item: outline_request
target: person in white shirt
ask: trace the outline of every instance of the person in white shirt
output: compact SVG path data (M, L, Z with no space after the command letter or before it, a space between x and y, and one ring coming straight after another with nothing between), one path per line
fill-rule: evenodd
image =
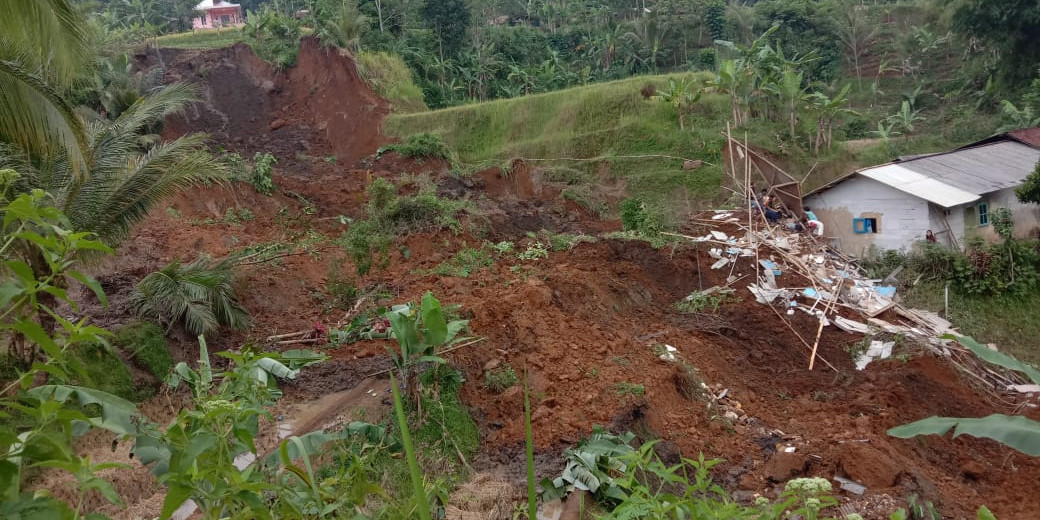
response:
M823 236L824 232L824 224L818 220L811 219L807 221L807 228L813 235L818 236Z

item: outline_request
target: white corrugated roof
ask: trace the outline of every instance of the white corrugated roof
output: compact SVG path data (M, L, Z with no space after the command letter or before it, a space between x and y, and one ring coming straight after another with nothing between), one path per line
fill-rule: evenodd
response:
M234 7L240 6L240 4L234 4L221 0L203 0L195 6L195 10L207 10L215 8Z
M860 174L899 190L929 201L944 207L951 207L981 199L979 194L972 193L909 169L900 164L888 164L872 168L861 170Z

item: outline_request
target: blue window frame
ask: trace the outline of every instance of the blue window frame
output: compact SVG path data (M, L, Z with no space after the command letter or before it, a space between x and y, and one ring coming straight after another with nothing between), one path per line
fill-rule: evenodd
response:
M878 227L877 218L853 218L853 232L856 234L878 233Z
M982 202L977 205L978 223L979 227L989 225L988 207L988 203Z

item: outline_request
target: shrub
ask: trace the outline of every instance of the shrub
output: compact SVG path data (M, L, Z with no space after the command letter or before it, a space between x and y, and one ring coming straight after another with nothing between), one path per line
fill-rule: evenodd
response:
M87 380L77 382L83 385L116 395L132 401L139 400L140 397L147 397L147 395L139 395L134 387L131 374L122 359L106 345L98 342L92 342L80 346L77 350L77 355L83 366Z
M366 210L368 218L354 222L338 242L354 260L359 274L363 275L369 271L373 264L373 255L378 255L381 264L385 265L389 260L388 252L396 234L448 229L459 233L462 225L456 216L458 212L470 210L472 206L469 202L447 199L438 197L433 187L424 187L417 194L409 196L398 196L396 186L384 179L376 178L367 189L369 200Z
M633 231L644 237L655 237L665 229L665 216L661 211L638 198L631 198L623 201L620 205L621 218L624 230Z
M277 163L277 159L272 155L268 153L262 154L258 152L254 155L253 161L254 163L251 181L256 191L266 196L270 196L274 189L274 184L272 178L272 166Z
M147 276L136 285L131 295L129 306L140 316L168 326L181 325L190 333L196 335L210 332L222 326L233 328L244 328L249 322L248 313L240 306L231 284L234 276L232 261L226 260L216 262L203 257L185 265L176 261Z
M439 135L427 133L419 133L407 137L404 142L388 145L379 150L380 154L390 151L396 152L403 156L413 158L438 158L453 162L453 155L451 151Z
M154 323L146 322L137 322L125 326L116 331L114 343L129 353L132 360L152 374L161 381L168 375L174 364L162 329Z
M734 298L730 292L719 292L712 294L704 294L700 292L694 292L675 304L676 309L683 313L690 314L700 313L706 310L713 312L717 311L721 305Z
M355 262L357 273L363 276L369 272L373 264L373 255L378 255L382 266L390 259L387 255L389 247L393 240L393 236L376 220L362 220L354 222L338 242Z
M518 383L518 377L514 369L508 363L485 372L485 376L484 387L496 393L500 393Z

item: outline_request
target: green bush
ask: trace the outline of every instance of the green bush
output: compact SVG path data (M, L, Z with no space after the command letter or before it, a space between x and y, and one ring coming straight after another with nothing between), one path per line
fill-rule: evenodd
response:
M257 192L269 196L273 193L274 185L272 178L272 166L277 163L277 159L272 155L268 153L262 154L258 152L254 155L253 162L254 162L252 174L251 182Z
M403 142L385 146L379 150L379 154L389 151L393 151L398 153L403 156L413 158L438 158L453 162L453 155L451 151L439 135L428 133L421 133L409 136Z
M630 198L621 202L620 206L621 218L624 230L636 232L642 236L651 237L656 236L665 229L665 216L660 210L638 198Z
M163 380L173 368L174 363L169 351L164 332L158 325L148 322L137 322L122 327L115 332L114 343L128 353L133 361L152 374L159 380Z
M369 201L366 207L367 219L354 221L338 242L355 262L358 274L363 275L372 268L374 255L383 267L389 260L388 251L396 235L414 232L449 229L455 232L461 231L462 226L456 215L463 211L471 211L473 205L468 202L439 198L432 186L423 187L416 195L398 196L395 184L377 177L367 189Z
M108 346L100 343L87 343L79 347L76 353L83 366L87 380L77 381L79 384L107 392L132 401L136 401L148 397L147 393L139 393L134 387L132 377L123 360L118 357Z

